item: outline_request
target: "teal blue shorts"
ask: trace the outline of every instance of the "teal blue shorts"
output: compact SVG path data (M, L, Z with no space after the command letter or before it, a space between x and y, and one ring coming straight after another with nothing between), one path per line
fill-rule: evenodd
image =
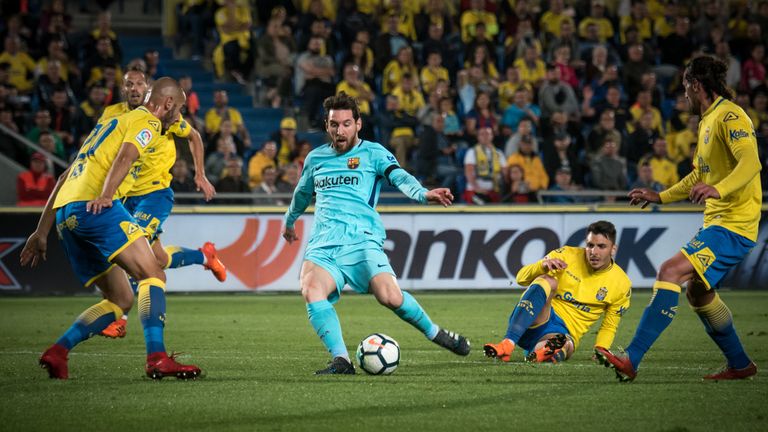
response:
M695 237L680 250L691 263L699 276L709 288L718 288L721 280L725 277L729 270L739 264L750 252L756 243L723 227L717 226L711 226L699 230Z
M144 195L127 197L124 201L124 205L127 211L132 214L136 221L147 233L150 237L150 241L154 241L163 231L162 226L164 222L170 214L174 203L174 194L171 188L164 188Z
M358 293L368 293L370 280L378 274L383 273L395 275L387 256L380 245L374 242L365 242L352 245L321 247L306 250L304 259L321 267L332 276L336 284L336 290L327 297L331 303L336 303L345 284L347 284Z
M56 211L56 228L64 250L76 275L87 288L101 276L109 271L113 265L112 262L116 256L136 240L145 237L146 233L137 223L119 200L114 200L112 206L104 209L98 215L86 211L86 201L68 203Z

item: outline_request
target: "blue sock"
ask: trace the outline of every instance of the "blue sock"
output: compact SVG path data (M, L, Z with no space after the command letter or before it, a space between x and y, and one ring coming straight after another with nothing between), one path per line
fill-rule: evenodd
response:
M342 357L349 360L348 352L343 340L342 333L338 316L332 304L326 300L319 301L307 304L307 309L309 320L311 324L332 357Z
M177 268L197 264L202 265L204 262L204 254L199 250L185 248L177 246L165 246L165 250L169 257L169 262L165 268Z
M507 330L505 338L512 341L516 344L522 336L528 329L539 314L546 303L548 297L551 290L550 284L543 279L536 279L526 290L523 294L520 301L513 310L510 316Z
M419 330L430 340L434 339L439 330L438 326L434 324L430 318L417 301L410 293L403 291L403 303L396 309L394 311L401 319L407 322Z
M137 281L131 277L130 276L128 277L131 288L135 297L138 295L138 291L139 285Z
M678 309L679 296L682 288L678 285L669 282L657 281L653 285L654 293L649 304L645 309L632 340L626 351L626 352L632 364L636 371L640 362L645 354L662 333L672 321L676 314Z
M93 336L98 334L113 322L123 315L123 311L118 306L112 303L107 300L103 300L87 309L81 314L67 331L57 340L56 344L60 345L69 350L81 342Z
M700 307L694 307L693 309L697 314L704 325L707 333L718 346L726 357L729 367L737 369L742 369L748 366L751 361L745 352L733 325L733 319L731 311L720 298L716 293L714 300L710 304Z
M155 277L139 281L138 296L139 315L143 327L147 354L160 353L165 353L164 338L164 328L166 307L165 290L165 283Z

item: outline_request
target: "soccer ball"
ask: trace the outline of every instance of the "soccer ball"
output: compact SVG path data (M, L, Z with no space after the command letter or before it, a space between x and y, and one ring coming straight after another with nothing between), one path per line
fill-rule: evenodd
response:
M399 344L392 338L386 335L379 333L373 333L362 340L359 345L356 352L357 360L361 368L369 374L378 375L387 375L393 373L398 366L400 358L400 351Z

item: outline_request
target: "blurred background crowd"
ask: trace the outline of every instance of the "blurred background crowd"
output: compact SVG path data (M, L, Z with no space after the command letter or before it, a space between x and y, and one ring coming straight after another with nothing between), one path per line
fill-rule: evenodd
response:
M698 116L689 114L681 82L683 67L695 55L714 55L729 65L727 82L754 125L762 158L768 135L768 93L765 53L768 1L724 0L696 1L576 0L181 0L169 8L159 2L141 1L142 11L150 21L170 12L178 31L158 46L139 46L140 56L126 56L138 47L125 45L124 34L112 27L112 15L125 7L124 1L6 0L1 2L0 37L0 149L3 155L30 169L18 180L19 204L39 205L54 176L63 170L47 154L69 162L107 105L120 102L125 70L141 69L151 77L170 75L180 79L189 96L185 118L203 134L206 151L206 173L220 192L248 192L248 200L216 200L221 203L287 204L309 150L324 142L322 99L342 91L359 99L363 123L361 138L379 142L391 150L401 165L429 186L448 186L467 204L547 202L563 203L618 200L629 188L640 186L663 190L690 172L698 136ZM191 158L179 141L179 159L173 169L175 191L194 191ZM167 61L182 58L215 74L214 86L201 86L193 73L166 70ZM261 113L279 113L270 131L258 119ZM21 144L20 135L46 151L40 152ZM73 25L73 14L88 17L86 26ZM583 190L602 191L590 197L574 192Z

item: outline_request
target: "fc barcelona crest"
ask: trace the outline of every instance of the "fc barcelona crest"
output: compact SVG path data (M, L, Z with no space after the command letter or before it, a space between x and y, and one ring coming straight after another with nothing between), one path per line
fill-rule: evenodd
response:
M349 169L357 169L360 163L360 158L358 157L349 157L347 161L347 165Z
M603 301L605 298L608 292L607 288L605 287L601 287L596 294L596 299L599 301Z

